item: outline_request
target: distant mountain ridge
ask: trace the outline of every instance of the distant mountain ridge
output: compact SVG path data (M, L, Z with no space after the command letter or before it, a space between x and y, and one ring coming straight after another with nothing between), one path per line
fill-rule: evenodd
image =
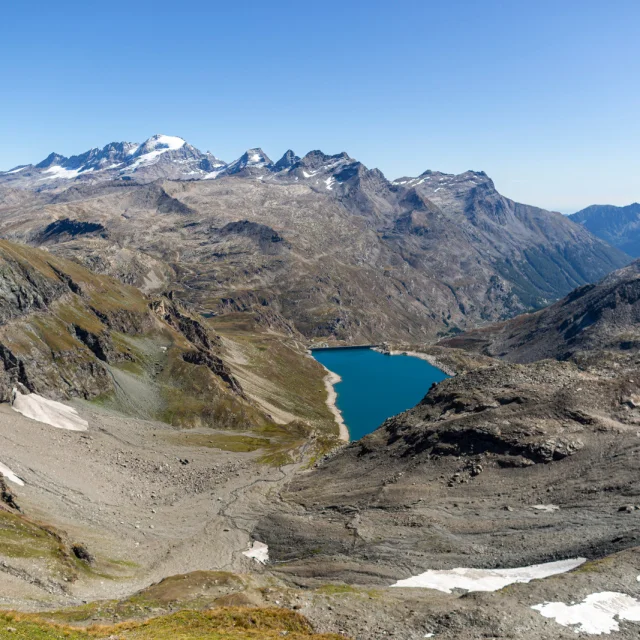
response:
M569 216L574 222L582 225L594 234L633 257L640 257L640 203L635 202L627 206L599 205L593 205Z

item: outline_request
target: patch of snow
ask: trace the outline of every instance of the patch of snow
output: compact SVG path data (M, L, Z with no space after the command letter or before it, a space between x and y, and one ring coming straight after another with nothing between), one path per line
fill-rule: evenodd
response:
M329 190L333 190L333 183L335 182L335 178L331 177L329 178L328 178L324 181L326 185L326 189Z
M576 626L575 631L594 635L607 634L619 630L619 621L625 621L640 622L640 601L626 594L617 592L603 592L590 594L581 603L569 605L559 602L549 602L531 607L545 617L555 619L557 623L563 626Z
M249 162L252 163L259 163L263 161L262 157L259 154L255 153L249 157Z
M425 634L424 638L430 638L434 637L434 634L432 633L428 633L426 634Z
M558 505L550 504L545 505L541 504L537 505L533 505L532 509L535 509L539 511L550 512L554 512L559 510L560 508Z
M186 143L185 139L173 136L159 135L153 136L144 144L154 150L162 148L169 150L176 150L182 148Z
M47 180L62 179L72 179L77 177L82 171L79 169L68 169L58 166L53 166L43 172L43 174L49 174L42 178L41 177L41 181ZM81 173L90 173L94 169L90 169L88 170Z
M58 428L75 431L85 431L88 427L88 422L81 418L75 409L63 404L43 397L34 393L24 395L14 388L12 396L12 408L26 417L52 426Z
M304 177L307 178L309 178L313 176L315 174L310 174L303 170L302 172Z
M436 193L442 189L442 187L439 187L435 189L434 192L435 193Z
M495 591L514 583L526 583L532 580L544 578L569 571L583 564L586 560L584 557L518 568L508 569L484 569L458 568L450 570L431 570L416 576L396 582L392 587L410 587L429 588L451 593L453 589L460 589L468 591Z
M0 462L0 472L7 480L16 484L20 486L24 486L24 481L17 476L13 471L6 466Z
M140 155L127 169L135 169L141 166L152 164L164 153L170 149L166 148L164 149L157 150L144 154Z
M128 156L135 154L135 152L139 149L140 145L137 145L137 144L133 146L127 153Z
M265 564L269 561L268 552L268 545L258 541L254 541L250 549L246 551L242 552L244 556L255 559L258 563Z
M28 168L30 166L28 165L23 165L25 166L18 167L13 169L9 171L3 172L6 175L17 173L22 171Z
M202 180L208 180L217 178L222 172L224 169L214 171L210 172L203 176Z

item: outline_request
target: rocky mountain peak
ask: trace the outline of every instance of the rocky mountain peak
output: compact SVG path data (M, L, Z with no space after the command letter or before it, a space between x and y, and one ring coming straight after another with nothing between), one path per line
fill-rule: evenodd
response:
M228 165L223 171L221 175L231 175L260 172L273 166L272 161L261 148L253 148L247 150L241 157Z
M273 168L274 172L278 172L289 169L301 160L290 148L285 153L275 164Z
M327 155L319 150L313 150L306 154L300 161L300 166L313 170L322 170L326 171L335 168L339 165L355 162L346 152L333 155Z
M64 162L67 158L59 154L52 152L42 161L35 166L39 169L44 169L49 168L52 166L59 165Z

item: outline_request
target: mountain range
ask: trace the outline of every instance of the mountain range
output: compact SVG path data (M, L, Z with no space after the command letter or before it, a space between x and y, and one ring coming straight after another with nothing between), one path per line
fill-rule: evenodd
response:
M581 224L595 235L615 246L633 257L640 257L640 203L634 203L627 206L619 207L611 205L593 205L569 216L574 222Z
M252 314L261 324L312 340L353 343L444 336L549 304L574 288L596 280L631 260L626 254L561 215L515 202L501 195L486 173L470 171L455 176L429 170L416 177L390 181L377 169L369 169L345 153L330 155L314 150L301 157L289 150L275 163L260 149L253 149L227 164L173 136L156 135L142 144L116 143L69 158L51 154L45 161L0 174L0 236L40 247L150 292L168 290L211 317L240 312Z
M548 640L575 637L575 630L539 615L533 604L577 601L598 591L637 603L640 387L640 263L567 217L506 199L483 171L452 175L430 170L393 181L345 154L287 152L277 163L256 147L228 164L176 137L158 135L141 144L115 143L68 158L53 153L45 161L0 174L0 470L0 578L4 605L42 613L0 616L0 628L12 635L46 638L83 631L59 623L94 624L87 633L131 637L164 625L166 638L190 631L227 637L310 637L313 629L328 633L321 638L442 638L513 637ZM384 342L381 351L419 355L453 375L427 390L421 401L357 442L342 442L331 398L331 376L308 352L310 345ZM523 566L577 558L578 570L485 594L399 588L411 575L442 570L461 578L528 574ZM58 412L74 416L85 431L65 431ZM638 629L621 620L619 638L636 638Z

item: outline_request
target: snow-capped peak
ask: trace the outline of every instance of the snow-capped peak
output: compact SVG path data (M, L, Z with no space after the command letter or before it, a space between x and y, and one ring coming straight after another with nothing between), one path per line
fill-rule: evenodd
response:
M272 160L259 148L254 148L248 150L239 158L228 165L221 174L227 175L236 174L245 170L256 170L269 169L272 165Z
M156 134L143 143L140 147L146 152L158 150L162 149L167 150L175 150L179 149L185 145L186 141L180 137L163 135L164 134Z
M155 163L159 158L163 154L170 151L176 151L183 148L186 144L185 140L179 137L156 134L140 145L132 156L136 160L126 168L130 171L144 165L149 165Z
M244 160L246 158L245 162L246 166L255 166L259 165L270 164L271 162L264 152L259 148L256 148L247 150L242 159Z

